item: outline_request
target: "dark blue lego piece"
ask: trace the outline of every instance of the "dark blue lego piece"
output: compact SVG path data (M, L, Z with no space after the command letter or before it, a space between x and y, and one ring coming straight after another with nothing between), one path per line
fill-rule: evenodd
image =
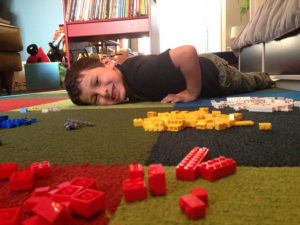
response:
M7 116L0 116L0 128L6 128L19 127L20 125L24 125L26 126L31 124L37 122L37 120L36 118L28 119L25 117L26 118L14 119L8 119L10 118L6 115Z

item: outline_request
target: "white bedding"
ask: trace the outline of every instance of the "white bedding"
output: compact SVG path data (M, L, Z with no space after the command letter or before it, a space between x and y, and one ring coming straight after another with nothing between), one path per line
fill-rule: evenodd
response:
M258 9L256 13L252 19L245 27L242 31L237 37L231 44L231 48L235 51L245 46L259 43L263 42L267 42L278 38L300 27L300 0L265 0L264 4Z

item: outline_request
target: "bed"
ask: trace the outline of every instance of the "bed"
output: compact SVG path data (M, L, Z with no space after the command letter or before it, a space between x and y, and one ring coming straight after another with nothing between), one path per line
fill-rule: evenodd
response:
M236 55L239 55L239 67L242 72L259 71L267 72L273 76L273 78L278 79L277 85L279 88L282 84L290 86L288 88L296 90L300 90L300 0L265 0L252 19L239 34L236 39L232 41L231 46Z

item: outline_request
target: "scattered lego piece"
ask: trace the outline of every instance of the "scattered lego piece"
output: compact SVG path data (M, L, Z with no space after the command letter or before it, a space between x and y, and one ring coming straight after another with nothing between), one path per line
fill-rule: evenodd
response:
M144 178L144 170L142 165L141 164L131 163L129 166L129 178Z
M195 180L198 176L198 167L200 163L207 160L209 156L209 149L204 147L202 148L197 147L193 148L177 166L176 169L176 177L177 179L186 180L191 180L189 181Z
M32 171L31 170L27 170L25 171L18 171L13 173L10 177L9 183L11 192L12 191L15 191L31 189L33 187L34 183L34 175Z
M43 187L35 188L35 189L32 194L32 196L36 196L40 197L42 196L46 196L50 190L50 188L48 185L47 187Z
M27 213L33 213L33 209L43 197L37 196L33 196L29 197L29 198L25 200L24 205L24 212Z
M194 220L200 218L205 217L206 213L206 209L205 206L206 204L194 195L192 194L186 194L188 195L181 196L179 201L179 205L181 209L182 210L192 219Z
M0 117L0 128L8 128L19 127L21 125L26 125L26 126L31 124L32 122L36 122L36 118L30 119L25 118L15 119L8 119L10 118L6 115Z
M259 130L271 130L272 128L272 124L270 123L259 123Z
M71 201L71 211L76 214L81 215L87 218L91 217L91 216L100 211L105 210L105 193L91 189L85 189L80 192L72 196Z
M81 125L90 126L94 126L94 124L90 122L76 120L68 119L64 125L64 126L66 129L67 130L71 130L78 129Z
M96 179L90 178L81 177L77 177L73 179L70 183L70 185L74 185L83 187L85 189L87 188L92 189L96 189Z
M166 177L165 172L163 168L162 164L151 164L148 168L148 177L150 190L152 195L162 195L166 194Z
M3 225L20 225L22 221L22 219L21 208L17 207L19 208L4 208L0 209L0 224Z
M131 179L133 178L128 178L123 181L123 191L126 203L127 202L131 202L141 200L143 200L147 198L147 192L146 185L143 178L139 178Z
M65 186L59 189L58 189L51 194L53 200L59 202L67 202L71 200L71 196L79 192L83 189L83 187L69 184L68 186Z
M13 162L14 163L10 163L0 164L0 180L5 179L6 179L10 178L12 174L16 171L17 171L17 163Z
M20 113L27 113L27 108L21 108L20 111Z
M214 181L221 178L232 174L236 172L236 161L230 158L226 158L222 156L221 157L201 163L198 168L201 179L202 178L206 179L210 181Z
M50 163L48 161L44 161L40 163L35 162L37 163L32 163L31 166L31 170L33 171L35 178L39 179L40 178L49 178L51 174L51 172Z
M202 188L196 188L191 190L191 194L195 195L195 196L201 200L206 204L208 203L208 195L205 189L206 188L200 187Z

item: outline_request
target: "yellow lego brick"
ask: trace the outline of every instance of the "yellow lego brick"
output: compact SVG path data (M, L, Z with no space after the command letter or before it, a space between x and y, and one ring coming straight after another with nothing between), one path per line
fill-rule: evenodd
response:
M234 122L234 126L250 126L254 125L254 122L249 120L247 121L236 121Z
M259 130L271 130L272 128L272 124L270 123L259 123Z
M215 117L221 115L221 111L219 111L213 110L211 114L212 114L212 117Z
M227 129L227 127L226 123L220 122L216 122L215 125L215 129L218 130L222 130Z
M234 116L236 121L242 120L243 118L243 117L242 113L233 113Z
M207 122L204 120L198 120L196 124L196 129L206 129Z
M143 119L139 118L135 118L134 120L133 118L133 125L136 127L143 126Z
M206 124L206 128L209 129L214 129L215 127L215 123L211 122L209 122Z
M185 119L184 124L185 127L196 127L197 119Z
M199 107L199 111L207 113L209 112L209 107Z
M147 115L148 118L155 117L157 116L157 112L153 111L149 111L148 110Z
M167 124L167 129L165 130L170 131L172 131L177 132L183 129L184 127L182 125L176 124L169 124L168 126Z

